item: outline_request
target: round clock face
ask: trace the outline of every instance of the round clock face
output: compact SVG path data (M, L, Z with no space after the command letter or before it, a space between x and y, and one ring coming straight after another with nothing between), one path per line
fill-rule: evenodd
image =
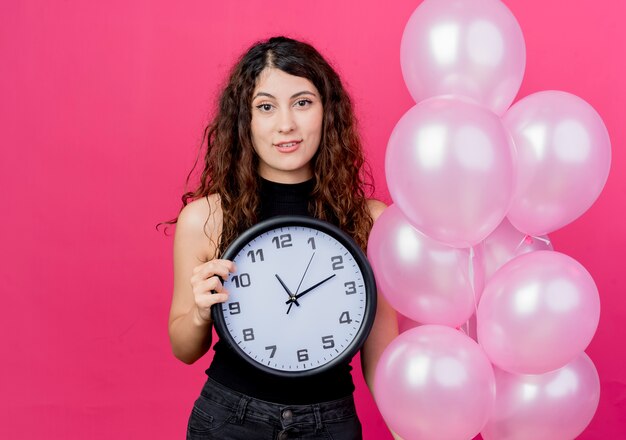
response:
M283 376L295 376L319 373L341 361L351 359L365 341L373 323L376 307L376 289L373 273L364 254L351 238L331 224L312 218L300 216L280 216L261 222L243 234L229 246L222 258L234 261L238 269L223 284L230 293L228 302L214 305L212 312L218 334L230 344L244 359L262 370Z

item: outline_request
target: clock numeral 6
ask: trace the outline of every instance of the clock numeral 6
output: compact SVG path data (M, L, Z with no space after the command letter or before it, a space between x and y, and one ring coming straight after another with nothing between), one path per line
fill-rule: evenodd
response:
M231 279L237 288L242 287L247 287L251 285L251 282L249 274L245 273L241 273L243 274L235 275L231 276Z
M323 348L326 349L334 348L335 344L334 345L333 335L328 335L330 336L323 336L322 339L323 344Z
M292 239L291 234L281 234L283 235L272 237L272 241L276 246L277 249L287 247L291 247L292 245L291 241Z
M332 258L331 256L332 268L334 270L344 269L342 256L333 256Z
M245 341L250 341L255 339L254 337L253 328L246 328L248 329L243 329L243 336Z
M234 303L229 303L229 310L231 315L237 314L241 313L240 306L239 302L232 302Z
M256 261L256 256L258 256L259 260L260 261L264 261L263 250L261 249L259 249L255 251L254 250L250 250L246 255L251 258L252 263L255 263Z
M300 362L304 362L309 360L308 352L307 349L302 349L297 351L298 361Z
M343 284L346 288L346 295L355 294L356 292L356 284L354 281L350 281Z
M352 321L352 319L351 319L348 311L344 311L340 316L339 321L339 323L343 323L350 324Z
M275 345L271 345L273 346L268 346L264 348L267 350L271 350L270 359L273 358L276 352L277 346Z

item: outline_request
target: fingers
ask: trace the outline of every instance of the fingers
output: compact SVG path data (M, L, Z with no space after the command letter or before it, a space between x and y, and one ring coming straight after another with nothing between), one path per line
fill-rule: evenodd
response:
M226 279L230 273L234 273L236 270L234 263L229 260L215 259L195 267L192 273L192 277L199 277L199 279L205 279L211 277L209 276L218 275L221 279Z
M217 303L222 303L228 300L229 295L226 291L225 293L205 294L196 296L196 305L199 310L203 311L208 312L213 305Z
M210 311L212 306L217 303L222 303L228 300L228 292L223 286L222 281L227 279L230 273L235 272L236 268L233 262L229 260L215 259L195 267L192 271L192 275L190 281L198 314L203 320L210 321L211 317Z
M211 295L211 299L214 300L214 304L217 303L222 303L227 301L229 296L229 293L227 292L223 293L216 293Z
M236 269L234 263L228 260L223 260L215 259L195 267L192 271L191 281L192 285L199 283L216 276L224 280L228 279L229 274L234 272Z
M199 295L195 295L195 310L198 317L202 320L199 322L212 322L211 307L216 304L225 302L228 298L228 293L218 293L212 294L208 293L204 293Z
M221 280L217 276L213 276L205 280L200 281L198 284L198 290L201 292L205 292L209 293L216 292L220 293L223 292L227 292L223 285Z

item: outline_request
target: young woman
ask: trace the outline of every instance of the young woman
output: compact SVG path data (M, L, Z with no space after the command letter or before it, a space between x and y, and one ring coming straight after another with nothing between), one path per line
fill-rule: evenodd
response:
M372 224L385 208L383 203L365 198L364 161L351 102L337 74L317 51L308 44L283 37L275 37L252 46L237 62L221 95L217 114L205 132L207 150L199 188L183 195L183 208L178 216L174 242L174 288L169 321L169 333L174 355L188 365L201 358L210 349L212 336L211 306L227 300L228 296L218 277L224 279L237 270L233 262L218 258L233 239L257 222L275 215L290 214L308 215L331 222L352 236L364 250ZM354 387L348 363L304 379L277 378L256 369L237 357L221 340L214 345L215 356L207 372L208 379L192 411L188 426L187 439L260 439L315 438L361 439L361 425L356 415L353 398ZM398 334L395 313L379 293L375 324L361 352L363 374L371 390L377 360L386 346Z

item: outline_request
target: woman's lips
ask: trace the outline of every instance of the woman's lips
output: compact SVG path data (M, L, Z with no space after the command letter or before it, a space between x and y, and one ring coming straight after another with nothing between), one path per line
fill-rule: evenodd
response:
M275 145L279 152L288 153L296 150L299 146L302 141L296 141L294 142L287 143L275 144Z

